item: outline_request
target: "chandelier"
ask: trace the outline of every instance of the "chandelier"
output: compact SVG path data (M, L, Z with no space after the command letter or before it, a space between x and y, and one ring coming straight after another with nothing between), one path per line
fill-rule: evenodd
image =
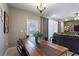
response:
M37 6L37 8L41 14L46 8L46 4L44 3L38 3Z

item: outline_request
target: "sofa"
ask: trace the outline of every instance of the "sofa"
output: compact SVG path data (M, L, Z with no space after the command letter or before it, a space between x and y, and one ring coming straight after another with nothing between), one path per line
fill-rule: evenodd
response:
M79 54L79 36L72 35L68 35L55 33L53 35L53 40L52 41L53 43L61 45L65 47L69 48L69 50L75 53Z

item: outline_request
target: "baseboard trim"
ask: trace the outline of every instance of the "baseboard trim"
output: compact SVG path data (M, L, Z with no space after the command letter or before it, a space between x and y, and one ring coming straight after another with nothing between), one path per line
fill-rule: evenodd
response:
M8 52L9 47L5 52L3 56L6 56Z

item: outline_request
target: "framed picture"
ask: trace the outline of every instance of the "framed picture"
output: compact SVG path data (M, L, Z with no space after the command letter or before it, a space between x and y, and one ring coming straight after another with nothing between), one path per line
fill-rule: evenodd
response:
M9 20L8 22L9 18L8 15L5 11L4 14L4 33L8 33L9 31Z
M3 18L2 10L0 7L0 20L3 22L2 16Z
M32 35L35 31L39 31L39 24L38 20L28 19L27 22L27 26L26 24L27 29L27 33L28 35Z
M0 7L0 18L2 15L2 9Z

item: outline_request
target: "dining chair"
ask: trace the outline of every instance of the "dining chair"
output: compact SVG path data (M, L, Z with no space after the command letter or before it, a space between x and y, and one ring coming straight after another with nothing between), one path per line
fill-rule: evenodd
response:
M21 49L21 47L19 46L17 46L17 50L20 56L23 56Z
M20 40L16 42L19 44L17 44L17 48L19 49L16 49L21 51L18 51L21 56L27 56L27 54L28 56L27 51L24 46L21 42Z

